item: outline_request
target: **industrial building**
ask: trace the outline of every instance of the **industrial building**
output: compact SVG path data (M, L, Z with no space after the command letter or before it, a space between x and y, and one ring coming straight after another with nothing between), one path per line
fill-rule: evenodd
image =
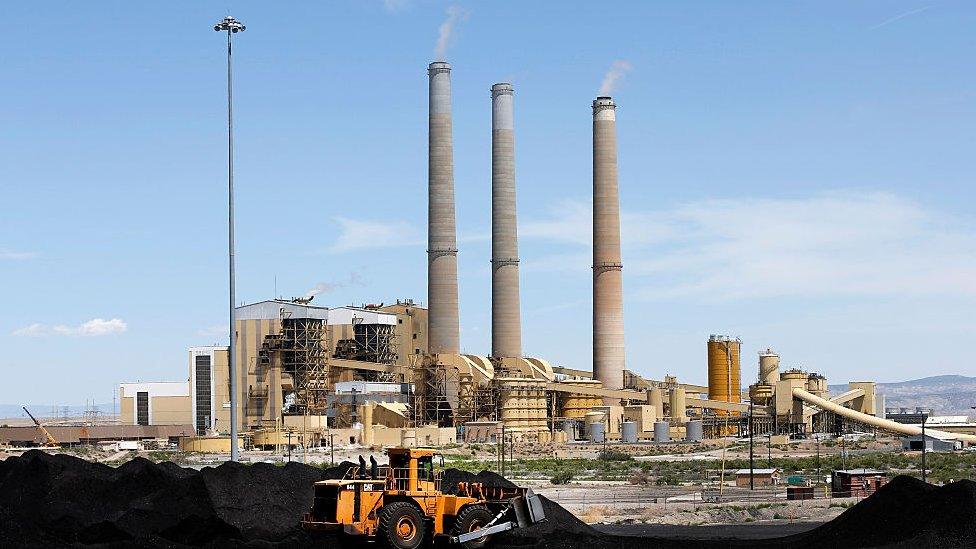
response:
M427 307L408 300L359 306L329 307L311 304L311 299L270 299L235 308L237 428L256 446L278 446L285 437L299 437L303 444L314 445L341 434L364 444L419 444L425 441L510 439L542 442L579 440L623 442L686 440L752 434L803 437L817 431L842 432L850 424L912 436L920 429L877 417L880 408L873 381L851 381L847 391L831 397L825 376L795 368L781 370L779 355L769 349L759 355L756 381L743 390L741 340L729 335L710 335L705 342L707 386L682 383L671 375L649 380L627 368L625 359L617 143L617 105L611 96L599 96L592 101L593 217L592 298L592 364L584 370L557 366L522 349L519 256L516 208L515 87L505 81L491 86L491 257L491 347L485 355L461 352L453 148L451 65L440 60L428 65L428 186ZM187 382L168 384L122 384L123 420L133 425L188 423L203 438L230 431L231 388L227 346L189 347ZM929 433L939 439L976 442L976 437L933 430Z

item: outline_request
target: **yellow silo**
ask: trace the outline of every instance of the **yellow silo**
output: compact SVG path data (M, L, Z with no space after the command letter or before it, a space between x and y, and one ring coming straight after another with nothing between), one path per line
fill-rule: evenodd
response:
M708 377L709 399L728 402L741 402L740 340L726 336L711 335L708 341Z

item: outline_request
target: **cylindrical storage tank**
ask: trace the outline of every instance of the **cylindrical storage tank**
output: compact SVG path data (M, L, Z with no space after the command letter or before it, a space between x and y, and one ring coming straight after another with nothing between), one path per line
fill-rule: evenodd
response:
M636 443L638 439L636 422L626 421L621 423L621 441L625 443Z
M759 354L759 372L758 381L760 384L773 385L780 380L779 371L780 359L779 355L769 349Z
M826 397L829 393L826 378L816 373L810 373L807 382L807 390L813 394L820 397Z
M590 442L595 443L601 443L605 442L605 425L602 423L593 423L588 425L588 438Z
M800 379L805 380L809 378L807 373L797 369L792 369L784 371L781 375L781 380L798 380Z
M415 429L404 429L401 434L401 446L405 448L414 448L417 444L417 437Z
M602 405L602 398L597 396L570 393L566 393L562 400L562 407L561 411L562 417L569 418L578 418L582 419L593 407ZM562 381L563 384L583 387L588 388L602 388L602 384L599 380L577 379Z
M703 438L703 425L701 420L692 420L685 423L686 431L686 440L692 442L700 442Z
M572 421L565 421L562 426L562 429L566 436L566 440L572 441L576 440L576 422Z
M718 335L711 335L707 346L709 399L727 402L741 402L741 382L740 355L741 341L736 338Z
M649 400L650 405L654 406L655 413L657 418L661 418L664 416L663 395L663 390L660 388L653 388L648 390Z
M669 422L665 421L659 421L654 423L654 442L670 442L670 433L669 431L670 427Z
M686 412L686 394L684 388L676 387L670 390L670 397L671 417L673 422L678 423L682 423L687 419Z

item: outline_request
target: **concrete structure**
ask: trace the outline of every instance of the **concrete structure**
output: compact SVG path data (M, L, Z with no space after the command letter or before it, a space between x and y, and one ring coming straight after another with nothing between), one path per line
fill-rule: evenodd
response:
M456 354L460 353L457 266L456 215L455 211L452 130L450 65L445 62L434 62L429 65L429 146L428 169L428 271L429 340L430 352L436 354Z
M610 389L620 389L624 387L625 351L623 307L622 296L622 267L620 247L620 225L615 114L615 104L610 97L602 96L593 101L593 270L593 377L603 382L603 386Z
M776 486L780 484L781 480L781 474L778 468L764 468L762 469L753 469L751 473L752 475L752 486L758 488ZM735 482L737 487L746 488L750 487L750 469L740 469L735 471Z
M186 425L192 423L189 385L187 381L177 382L152 382L122 383L119 387L120 417L119 422L124 425Z
M513 86L508 83L497 83L491 87L492 107L492 238L491 242L492 296L492 344L491 357L496 358L521 357L520 304L514 148Z
M178 437L193 434L193 427L187 425L85 425L63 426L45 425L47 429L61 445L86 444L94 444L107 441L130 440L152 440L157 439L175 442ZM0 445L25 446L39 446L46 443L46 437L36 426L23 426L0 427Z

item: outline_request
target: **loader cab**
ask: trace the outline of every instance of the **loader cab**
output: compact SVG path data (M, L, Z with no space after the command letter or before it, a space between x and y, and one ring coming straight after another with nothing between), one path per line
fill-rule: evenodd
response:
M396 448L388 450L389 463L393 489L411 492L434 492L440 490L440 474L434 471L434 459L440 456L430 449L417 449Z

